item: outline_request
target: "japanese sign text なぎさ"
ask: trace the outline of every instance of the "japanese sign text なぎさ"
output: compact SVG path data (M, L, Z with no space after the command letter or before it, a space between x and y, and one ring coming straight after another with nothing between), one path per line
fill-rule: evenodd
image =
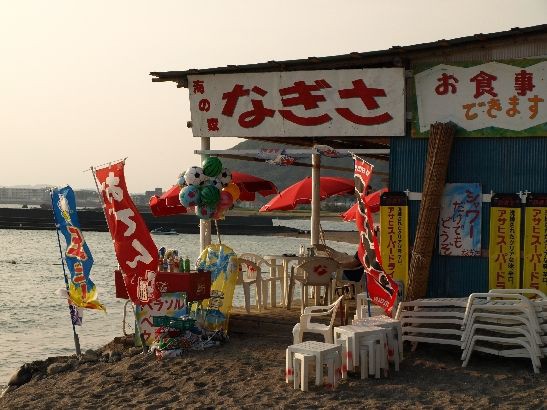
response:
M463 134L479 135L475 131L492 127L512 131L507 135L520 135L526 129L547 123L547 108L545 99L547 98L547 62L544 61L524 68L497 62L491 62L466 68L448 65L439 65L415 75L416 94L420 133L427 131L433 123L451 121L468 132ZM534 131L535 135L546 136L545 130ZM482 134L488 135L485 129Z
M193 135L197 137L244 137L263 136L286 137L341 136L395 136L405 135L404 94L404 70L400 68L383 68L378 69L334 70L254 73L188 76Z

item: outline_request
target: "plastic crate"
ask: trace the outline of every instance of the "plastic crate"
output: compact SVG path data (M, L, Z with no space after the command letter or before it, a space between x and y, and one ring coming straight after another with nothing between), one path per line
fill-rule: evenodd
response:
M177 318L166 316L153 316L153 327L167 327L180 330L188 330L194 327L196 320L191 318Z

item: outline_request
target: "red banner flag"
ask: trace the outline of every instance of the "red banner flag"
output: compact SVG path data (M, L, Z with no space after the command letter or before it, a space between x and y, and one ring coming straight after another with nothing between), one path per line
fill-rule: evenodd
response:
M355 185L355 195L358 204L356 214L356 223L360 236L360 242L358 251L358 255L366 273L367 277L367 285L369 296L374 303L382 307L387 314L391 316L394 304L397 296L398 286L394 280L386 274L382 266L380 251L378 244L377 238L374 232L372 214L364 199L366 195L367 188L372 175L373 166L360 158L355 157L355 169L354 173Z
M116 256L121 268L126 289L130 299L136 304L146 304L158 298L160 294L155 285L156 270L158 265L158 252L155 244L143 219L133 202L128 192L124 175L124 160L107 167L95 170L95 176L98 182L105 207L105 214L114 244Z

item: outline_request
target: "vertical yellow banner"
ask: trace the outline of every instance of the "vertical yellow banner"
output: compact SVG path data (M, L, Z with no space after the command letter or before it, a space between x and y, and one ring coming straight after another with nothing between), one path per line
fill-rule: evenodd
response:
M527 198L525 213L524 257L523 268L523 288L529 289L530 288L537 289L547 294L547 195L543 194L530 194Z
M386 192L381 196L380 219L380 249L382 260L382 265L386 273L396 280L403 282L406 290L408 283L408 264L409 256L408 225L408 211L407 198L406 194L397 192Z
M519 196L515 194L496 194L492 197L491 204L489 250L489 288L512 289L520 287L520 236L521 214L521 201Z

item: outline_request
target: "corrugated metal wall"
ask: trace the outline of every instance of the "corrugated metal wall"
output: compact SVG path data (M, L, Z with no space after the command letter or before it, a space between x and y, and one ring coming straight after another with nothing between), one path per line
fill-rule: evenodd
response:
M496 192L500 193L505 192L513 193L527 190L533 192L547 192L547 138L455 138L446 182L477 182L482 184L483 193ZM437 247L434 251L430 271L429 296L435 297L446 296L451 297L466 296L471 292L488 291L488 257L455 257L439 256ZM424 167L427 156L428 139L415 139L408 137L395 137L391 139L390 164L390 191L403 191L407 189L416 192L422 192ZM484 203L482 209L482 248L487 250L490 203ZM409 231L411 244L415 235L420 201L410 201L410 227Z

